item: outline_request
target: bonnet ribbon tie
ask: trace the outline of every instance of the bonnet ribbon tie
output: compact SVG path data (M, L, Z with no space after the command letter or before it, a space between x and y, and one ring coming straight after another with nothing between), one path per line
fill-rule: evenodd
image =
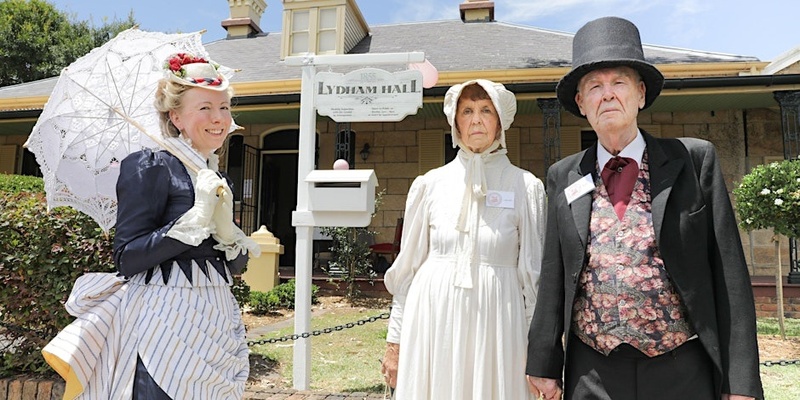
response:
M465 288L473 288L473 271L477 268L479 259L478 252L478 234L480 219L480 202L485 199L487 188L485 172L485 161L493 156L507 153L507 149L499 149L500 143L496 141L481 153L474 153L462 146L460 154L465 160L465 187L456 227L458 231L466 234L458 256L456 269L455 286Z

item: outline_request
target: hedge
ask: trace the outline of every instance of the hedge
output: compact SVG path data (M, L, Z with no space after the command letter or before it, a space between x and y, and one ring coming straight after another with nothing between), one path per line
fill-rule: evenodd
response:
M76 279L86 272L110 272L115 270L112 255L112 235L105 234L91 218L70 208L58 207L48 211L44 197L42 178L12 175L0 175L0 324L0 350L2 354L0 365L0 377L24 373L40 373L50 371L40 354L41 348L73 319L63 306Z

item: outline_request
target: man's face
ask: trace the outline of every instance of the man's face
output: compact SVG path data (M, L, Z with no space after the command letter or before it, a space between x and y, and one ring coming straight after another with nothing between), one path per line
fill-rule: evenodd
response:
M590 72L581 78L575 99L580 111L586 118L600 137L605 136L624 135L636 132L636 120L639 110L645 105L645 86L637 72L633 68L623 66L596 70Z

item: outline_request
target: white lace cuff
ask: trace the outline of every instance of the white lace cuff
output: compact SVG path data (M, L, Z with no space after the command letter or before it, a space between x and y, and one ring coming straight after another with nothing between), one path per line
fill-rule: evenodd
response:
M199 245L202 241L209 237L211 233L211 227L205 222L208 218L203 218L197 208L191 208L179 218L169 231L167 231L166 236L177 240L188 245L195 246Z
M249 252L252 257L259 257L261 253L261 247L236 226L233 226L233 233L235 237L232 243L223 243L215 234L211 235L220 243L214 246L214 249L226 252L226 259L229 261L233 260L241 254ZM230 242L230 240L226 240L225 242Z

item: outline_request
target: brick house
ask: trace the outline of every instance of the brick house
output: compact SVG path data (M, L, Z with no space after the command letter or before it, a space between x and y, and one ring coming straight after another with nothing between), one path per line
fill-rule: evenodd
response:
M570 68L572 34L494 21L494 1L467 0L454 9L450 20L369 26L354 0L282 0L283 24L280 32L263 32L258 23L266 7L264 0L231 1L230 17L220 20L229 37L205 45L213 60L241 70L232 80L236 94L234 111L236 122L244 128L231 137L223 165L237 182L242 227L249 233L261 225L267 226L287 248L280 265L293 268L295 234L290 220L296 201L300 84L300 69L283 64L284 57L310 52L317 54L354 54L422 51L439 72L437 86L424 90L423 108L399 122L337 123L326 117L317 116L317 169L329 169L337 158L347 158L355 168L374 168L386 196L370 227L379 232L376 242L391 241L398 218L402 217L406 193L414 177L451 160L455 153L450 146L449 127L441 110L443 97L448 87L472 78L484 78L503 83L518 96L518 113L508 135L509 157L516 164L543 178L550 164L589 145L595 138L588 122L561 110L555 98L555 84ZM645 44L645 55L666 77L665 87L657 101L639 115L640 126L658 137L688 136L706 139L716 143L730 190L755 165L800 154L800 52L789 51L774 61L762 61L754 57L674 48ZM37 174L38 168L31 154L22 147L57 78L48 79L0 88L0 173ZM741 233L749 266L756 285L774 274L775 255L771 232L761 231ZM783 241L784 271L800 281L795 248ZM399 70L407 68L400 65L382 69ZM800 302L794 310L800 315Z

